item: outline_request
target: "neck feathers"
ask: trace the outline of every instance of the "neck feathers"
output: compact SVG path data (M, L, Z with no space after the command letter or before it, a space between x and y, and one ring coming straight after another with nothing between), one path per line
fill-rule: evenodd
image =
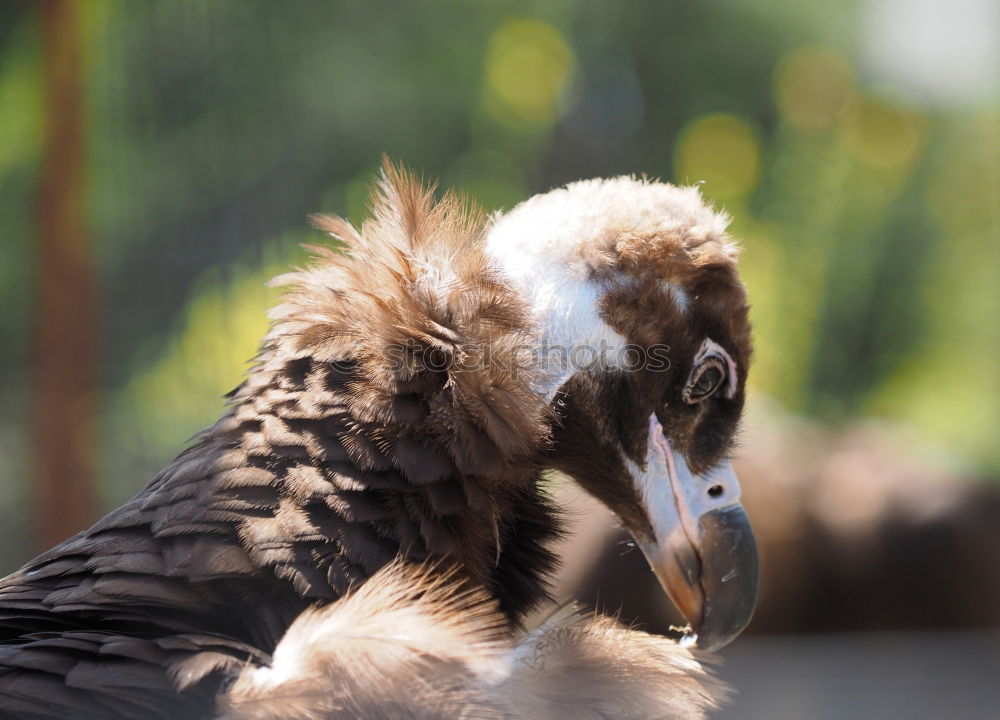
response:
M244 478L249 464L273 492L266 500L266 517L242 520L239 533L256 561L297 582L306 595L315 592L315 558L319 555L336 595L401 553L415 559L439 555L457 560L475 580L498 593L505 610L515 617L543 597L542 578L554 561L542 545L555 531L552 513L537 490L537 458L547 441L550 422L547 400L537 394L537 372L525 358L539 343L529 308L484 253L482 216L449 193L440 201L405 172L386 167L374 201L373 217L359 232L343 219L317 218L316 223L344 244L338 249L316 248L313 265L275 280L292 287L273 314L274 324L251 376L232 396L233 412L218 428L235 439L246 461L218 484L219 496L244 508L260 502L260 484Z
M265 342L261 371L274 370L306 359L348 370L351 380L337 399L355 419L380 425L397 437L381 437L375 441L390 452L398 439L411 438L442 451L460 473L488 477L502 476L519 462L534 455L547 435L548 415L546 404L533 391L536 372L523 354L533 352L538 340L529 308L497 268L489 263L482 247L483 216L450 193L435 204L432 193L402 171L386 167L375 198L372 218L358 233L343 219L323 217L315 221L345 245L338 249L315 248L318 257L310 268L275 279L293 287L274 313L275 327Z

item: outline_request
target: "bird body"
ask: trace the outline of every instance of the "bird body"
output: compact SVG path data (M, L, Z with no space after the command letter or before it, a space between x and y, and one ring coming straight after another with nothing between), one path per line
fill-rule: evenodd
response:
M289 286L254 366L230 397L226 414L124 506L0 581L0 717L211 717L219 706L237 717L264 717L235 695L217 697L227 684L258 698L261 684L303 686L294 670L281 677L285 657L318 657L322 677L350 676L346 646L361 657L365 651L334 631L356 610L371 577L397 563L438 567L446 585L401 571L377 577L367 598L394 597L365 622L386 621L408 596L398 586L453 588L457 598L417 617L471 639L464 661L425 649L419 656L463 665L470 694L498 653L500 627L509 646L525 614L546 599L546 577L556 562L546 543L558 534L556 511L538 486L543 469L563 469L617 514L635 536L668 590L705 638L727 640L747 622L753 602L757 558L738 554L715 534L720 517L740 532L738 483L726 473L726 456L742 405L749 346L746 304L722 218L705 207L694 191L629 179L578 184L529 201L505 216L488 219L450 193L439 201L405 172L386 166L371 220L358 231L341 219L317 218L316 224L344 242L345 248L315 248L315 264L276 280ZM621 351L630 343L646 350L667 340L679 355L673 371L623 368ZM544 349L604 342L602 365L551 365ZM321 695L314 717L354 717L326 696ZM581 236L551 238L569 211ZM716 606L709 590L722 575L739 578L717 594L725 601ZM708 479L723 497L681 487ZM314 636L336 639L334 645L311 646Z

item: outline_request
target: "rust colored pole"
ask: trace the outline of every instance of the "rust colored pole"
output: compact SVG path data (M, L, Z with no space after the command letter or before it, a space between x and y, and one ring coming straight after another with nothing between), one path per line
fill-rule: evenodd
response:
M42 169L37 198L37 303L33 445L34 463L35 537L45 548L85 528L93 520L96 398L96 311L94 280L85 224L84 195L84 145L79 33L76 0L40 0L44 74L44 137Z

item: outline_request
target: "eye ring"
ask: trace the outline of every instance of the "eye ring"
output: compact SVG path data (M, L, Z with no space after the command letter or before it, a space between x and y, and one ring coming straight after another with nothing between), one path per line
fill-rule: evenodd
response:
M702 402L717 392L727 380L727 369L722 359L716 356L710 356L699 365L693 369L682 393L683 400L690 405Z

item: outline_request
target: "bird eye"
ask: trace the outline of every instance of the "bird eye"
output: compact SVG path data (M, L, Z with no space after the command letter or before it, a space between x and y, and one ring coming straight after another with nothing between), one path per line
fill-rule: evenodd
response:
M709 397L716 392L725 380L725 371L721 361L717 358L711 357L693 370L683 392L683 399L689 403L698 403Z

